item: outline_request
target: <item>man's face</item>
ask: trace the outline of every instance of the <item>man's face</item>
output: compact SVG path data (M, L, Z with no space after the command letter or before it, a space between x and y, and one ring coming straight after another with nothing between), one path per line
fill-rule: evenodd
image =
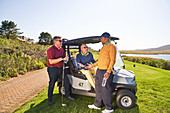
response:
M88 52L88 48L86 44L83 44L81 47L81 51L86 54Z
M57 38L59 39L54 40L54 44L58 47L61 47L63 42L61 38Z
M101 40L102 44L104 44L108 42L110 40L108 38L102 37L101 36Z

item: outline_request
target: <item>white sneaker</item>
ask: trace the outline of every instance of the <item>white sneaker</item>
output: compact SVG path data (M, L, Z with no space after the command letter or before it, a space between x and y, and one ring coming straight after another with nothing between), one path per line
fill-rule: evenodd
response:
M102 111L102 113L110 113L114 111L114 109L110 110L105 109L105 110Z
M96 107L93 103L92 105L88 105L88 108L93 109L101 110L100 109L102 108Z

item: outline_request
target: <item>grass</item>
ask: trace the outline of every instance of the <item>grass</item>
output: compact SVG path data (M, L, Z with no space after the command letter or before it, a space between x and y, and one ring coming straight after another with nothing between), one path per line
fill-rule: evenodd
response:
M113 101L113 105L115 109L115 113L165 113L169 113L170 111L170 71L165 70L156 68L141 64L125 61L126 67L127 70L131 70L135 72L138 90L136 95L137 97L137 101L135 106L131 109L127 110L123 110L115 107L115 103ZM93 104L94 100L94 98L92 97L73 95L77 98L76 101L71 101L64 99L64 103L66 103L68 107L62 107L61 104L61 97L58 93L58 89L59 88L55 87L53 101L54 99L56 103L52 106L49 106L48 103L47 98L47 94L48 88L43 89L39 94L27 102L15 111L15 113L19 113L23 112L28 113L101 113L101 110L92 110L88 109L87 105L89 104ZM133 64L137 65L135 66L137 67L133 67ZM103 106L102 110L105 109Z
M165 112L166 113L170 112L170 75L170 71L165 70L152 67L141 64L129 62L130 61L125 61L126 67L126 69L134 71L136 75L136 79L138 84L138 91L136 95L138 97L137 104L139 107L140 112L145 113L152 112L150 113L162 112L160 113ZM136 66L137 67L133 67L132 64L135 64Z

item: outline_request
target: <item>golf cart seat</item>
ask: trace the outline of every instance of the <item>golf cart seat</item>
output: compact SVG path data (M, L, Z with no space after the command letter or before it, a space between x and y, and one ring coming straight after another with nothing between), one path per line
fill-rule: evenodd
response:
M76 77L86 80L87 79L85 75L80 71L78 70L80 70L77 66L76 59L73 57L71 57L69 61L69 65L71 74L75 77Z

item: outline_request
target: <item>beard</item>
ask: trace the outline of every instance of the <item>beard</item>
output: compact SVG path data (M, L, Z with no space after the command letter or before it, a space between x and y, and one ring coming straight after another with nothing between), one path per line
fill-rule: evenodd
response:
M102 42L103 45L106 43Z

